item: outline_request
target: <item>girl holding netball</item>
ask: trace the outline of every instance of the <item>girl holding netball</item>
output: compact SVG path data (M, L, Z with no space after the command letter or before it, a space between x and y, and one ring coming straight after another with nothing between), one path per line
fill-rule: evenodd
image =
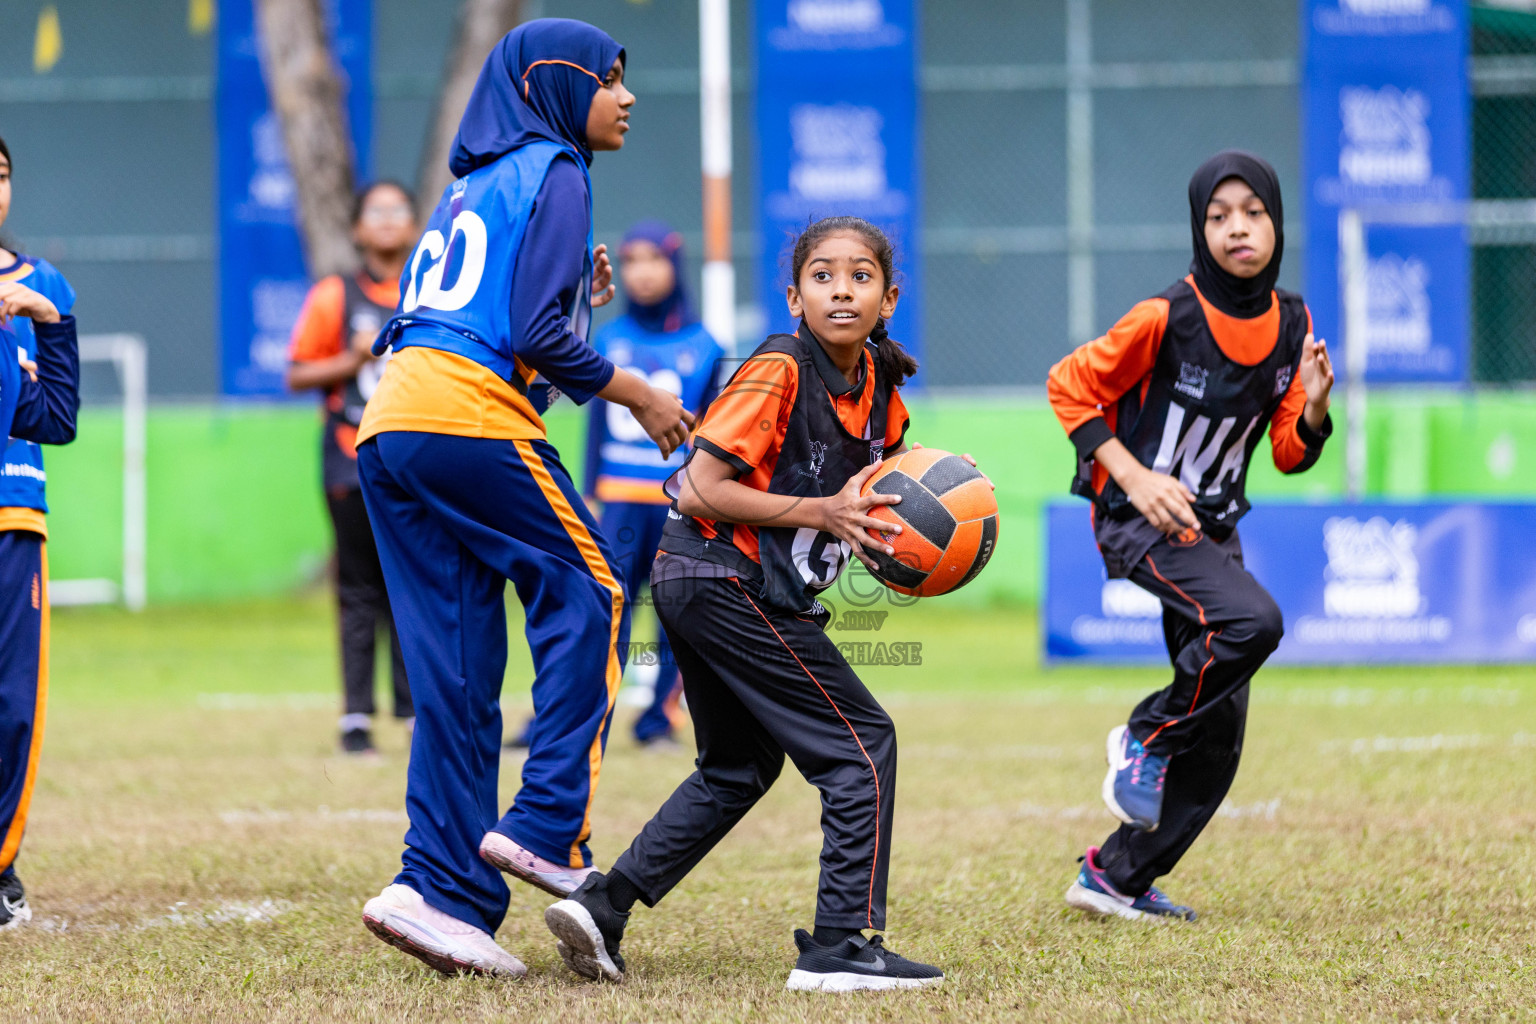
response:
M627 641L629 610L612 550L550 443L530 393L550 386L583 403L596 395L627 407L665 456L682 444L694 420L676 396L617 368L586 343L591 306L613 296L605 250L592 245L590 162L594 152L622 147L634 98L624 86L624 49L585 22L539 18L512 30L489 55L465 109L450 164L458 178L446 189L402 275L402 304L374 347L395 352L358 429L359 470L414 697L416 722L407 782L408 829L402 871L364 910L364 921L380 938L444 971L521 976L525 967L492 940L510 898L501 870L558 895L571 891L590 871L591 806ZM498 701L507 659L504 588L510 578L523 605L535 671L533 732L517 798L503 815L497 797L501 719Z
M0 477L0 931L28 922L32 914L14 865L26 826L43 740L48 682L49 620L45 481L39 444L66 444L74 439L79 401L79 362L72 306L76 295L64 277L46 261L14 252L0 242L0 439L5 445ZM11 155L0 138L0 225L6 220L11 204Z
M545 914L567 964L587 978L621 981L626 967L618 949L634 902L654 906L726 835L775 782L786 755L821 793L824 839L814 932L796 931L799 959L788 980L790 989L841 989L919 987L943 981L940 969L898 957L863 929L883 929L895 788L896 744L892 721L825 633L828 614L815 597L835 580L851 554L869 562L868 547L894 552L866 531L885 528L868 511L899 498L859 492L885 454L903 450L908 417L898 390L917 364L883 329L897 302L891 245L880 230L858 218L838 217L811 224L794 246L788 304L801 323L795 335L773 335L739 368L705 415L688 462L668 485L675 500L650 577L656 606L681 671L698 744L697 770L672 795L606 875L596 874Z
M1066 902L1091 913L1137 919L1195 919L1194 910L1173 903L1152 883L1175 866L1223 801L1238 768L1251 679L1279 643L1284 629L1280 609L1244 566L1236 524L1249 507L1244 491L1248 465L1268 428L1274 463L1284 473L1299 473L1313 466L1332 427L1328 413L1333 374L1324 342L1313 340L1310 314L1301 296L1275 288L1285 242L1280 190L1273 167L1255 155L1226 150L1199 166L1188 188L1194 256L1188 275L1160 295L1137 304L1107 335L1083 345L1050 370L1050 403L1079 453L1079 473L1072 490L1092 500L1095 535L1110 578L1128 578L1159 598L1174 678L1166 688L1150 695L1109 733L1103 798L1123 824L1099 847L1089 847Z

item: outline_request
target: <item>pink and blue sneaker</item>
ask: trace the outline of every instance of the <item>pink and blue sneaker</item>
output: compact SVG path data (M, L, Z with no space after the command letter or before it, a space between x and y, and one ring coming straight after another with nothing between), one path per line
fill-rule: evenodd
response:
M1106 744L1106 755L1109 767L1102 788L1102 798L1113 815L1133 829L1149 832L1155 831L1159 825L1169 759L1149 752L1131 733L1127 726L1121 725L1110 730Z
M1098 915L1160 923L1172 920L1194 921L1198 915L1191 907L1175 904L1154 885L1135 898L1122 894L1110 883L1097 861L1099 847L1089 847L1080 861L1082 866L1076 879L1065 894L1066 902L1074 908Z

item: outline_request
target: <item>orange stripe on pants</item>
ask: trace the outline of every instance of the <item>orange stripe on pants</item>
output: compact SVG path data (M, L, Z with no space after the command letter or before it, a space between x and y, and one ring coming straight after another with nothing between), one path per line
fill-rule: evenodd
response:
M589 750L589 787L582 827L570 850L570 867L584 867L580 844L590 838L592 805L600 776L603 753L603 740L622 680L622 664L617 651L625 604L624 591L580 516L572 508L533 445L529 441L517 440L513 444L580 553L589 571L612 594L612 615L606 675L607 707L602 725Z
M24 832L37 773L44 733L49 672L49 647L50 613L48 598L48 570L46 542L39 544L40 570L34 577L31 597L40 614L40 626L37 685L29 751L22 791L15 813L0 845L0 871L4 871L14 862Z

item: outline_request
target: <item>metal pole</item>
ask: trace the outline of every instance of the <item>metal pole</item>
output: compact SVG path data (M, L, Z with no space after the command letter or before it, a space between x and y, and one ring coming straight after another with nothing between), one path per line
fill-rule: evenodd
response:
M1367 333L1369 322L1366 242L1363 218L1358 210L1344 208L1339 215L1339 239L1344 311L1347 430L1346 459L1346 482L1348 498L1359 501L1364 492L1367 473L1367 440L1366 423L1367 409L1366 374L1368 363Z
M703 191L704 255L702 279L702 314L704 326L728 353L735 354L735 277L731 248L731 192L732 150L729 0L699 0L700 49L701 164Z
M1066 59L1067 83L1066 138L1067 142L1068 324L1071 344L1078 346L1094 336L1094 264L1093 241L1094 202L1092 58L1091 51L1091 0L1066 0Z
M147 599L146 565L147 535L145 460L147 443L146 430L147 356L143 338L127 337L119 340L116 347L124 394L124 496L123 515L124 567L124 601L129 610L137 612L144 609Z

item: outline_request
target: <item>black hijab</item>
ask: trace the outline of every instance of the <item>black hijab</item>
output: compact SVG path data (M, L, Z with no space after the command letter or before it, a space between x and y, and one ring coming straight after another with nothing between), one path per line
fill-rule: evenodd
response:
M1239 150L1225 150L1210 158L1194 172L1188 187L1194 255L1190 270L1201 293L1216 308L1229 315L1245 319L1260 316L1269 309L1271 293L1278 278L1284 246L1283 215L1279 183L1273 167L1261 157ZM1206 210L1217 187L1228 178L1238 178L1244 181L1263 202L1273 223L1275 236L1274 252L1267 266L1254 278L1241 278L1221 268L1207 246L1204 235Z

